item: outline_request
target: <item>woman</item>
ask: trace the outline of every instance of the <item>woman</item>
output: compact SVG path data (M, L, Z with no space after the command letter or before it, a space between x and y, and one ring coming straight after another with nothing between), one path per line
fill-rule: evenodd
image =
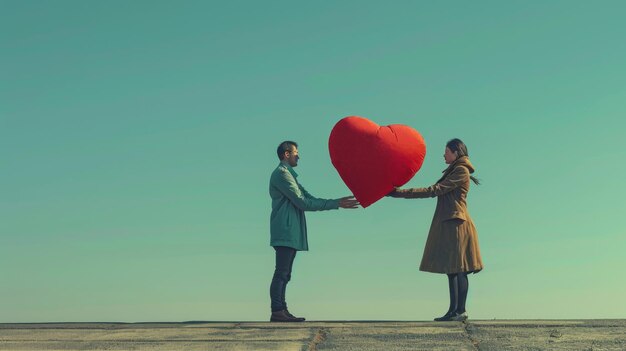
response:
M420 267L421 271L447 274L449 283L450 305L447 313L434 321L463 321L468 318L465 306L468 290L468 273L477 273L483 269L476 229L469 215L466 205L466 199L471 179L475 184L479 184L478 180L471 176L475 169L470 162L465 144L460 139L452 139L446 145L444 156L445 162L449 165L437 183L427 188L396 189L387 196L402 198L425 198L437 196L437 205L430 229Z

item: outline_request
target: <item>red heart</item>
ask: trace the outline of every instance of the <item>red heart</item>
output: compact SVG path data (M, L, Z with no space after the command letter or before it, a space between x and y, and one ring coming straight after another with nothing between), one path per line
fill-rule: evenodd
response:
M364 208L379 200L394 189L407 183L421 168L426 152L426 147L423 137L414 129L404 125L395 124L382 127L364 117L350 116L342 119L333 127L329 139L329 150L332 163L347 186Z

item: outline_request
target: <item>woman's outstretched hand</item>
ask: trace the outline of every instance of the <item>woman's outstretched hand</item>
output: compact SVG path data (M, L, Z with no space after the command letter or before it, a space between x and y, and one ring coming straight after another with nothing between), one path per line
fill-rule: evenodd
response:
M395 187L391 192L386 195L386 197L400 197L399 194L400 196L399 190L402 190L398 187Z
M339 199L339 206L340 208L349 209L357 209L360 204L357 199L353 196L347 196Z

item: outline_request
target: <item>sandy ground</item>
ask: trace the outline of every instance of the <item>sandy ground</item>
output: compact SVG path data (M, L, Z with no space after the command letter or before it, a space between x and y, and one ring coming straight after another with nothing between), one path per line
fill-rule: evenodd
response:
M332 350L360 351L375 350L534 350L566 350L571 351L626 350L626 320L510 320L506 321L434 322L395 322L391 321L333 322L318 321L301 323L238 322L141 323L57 323L35 324L0 324L0 350L225 350L273 350L313 351Z

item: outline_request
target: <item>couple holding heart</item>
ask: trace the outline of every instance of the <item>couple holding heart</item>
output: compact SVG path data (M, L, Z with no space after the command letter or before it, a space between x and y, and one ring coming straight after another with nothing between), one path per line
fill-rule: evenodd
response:
M288 311L285 297L286 287L291 278L292 267L297 251L308 251L305 211L318 211L342 208L355 210L359 205L366 207L385 196L408 199L438 197L437 205L425 247L420 270L428 272L447 274L449 283L450 303L448 311L434 321L464 321L468 317L465 308L468 289L468 274L477 273L483 269L476 229L467 211L466 196L469 190L470 180L477 184L478 180L472 176L474 169L468 158L467 147L460 139L452 139L445 145L444 160L448 166L436 184L425 188L400 189L392 184L404 185L420 169L425 153L425 145L419 133L409 127L396 125L381 128L366 119L358 117L348 117L340 121L332 131L329 143L332 161L344 181L357 197L348 196L337 199L323 199L312 196L297 180L297 174L293 169L299 163L298 144L292 141L282 142L276 150L280 163L271 175L269 192L272 199L272 210L270 219L271 239L270 245L275 248L276 266L270 287L271 313L270 322L303 322L305 318L295 317ZM372 125L379 129L368 137L379 139L373 150L365 150L370 155L377 152L381 153L393 151L385 148L402 149L399 163L387 165L393 172L382 173L375 171L366 174L400 177L386 189L384 184L370 184L368 189L367 182L354 177L353 168L347 168L340 162L341 152L361 152L367 148L335 142L352 129L366 135ZM389 128L397 143L380 143L380 137L382 128ZM355 168L363 167L364 162Z

